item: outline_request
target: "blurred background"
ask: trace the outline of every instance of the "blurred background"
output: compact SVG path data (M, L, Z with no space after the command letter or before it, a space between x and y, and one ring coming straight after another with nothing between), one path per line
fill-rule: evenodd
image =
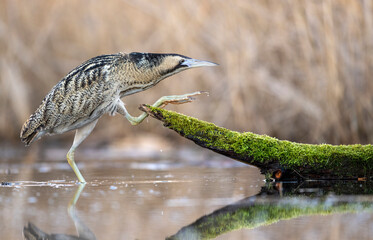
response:
M0 4L0 142L17 146L23 146L19 139L21 126L53 86L71 70L84 61L97 55L121 52L146 52L179 53L190 57L220 63L219 67L194 69L179 74L165 80L152 89L123 99L132 116L142 113L136 108L143 103L152 103L162 96L187 93L199 90L209 91L210 96L200 96L195 102L167 108L238 131L248 131L298 142L342 144L373 143L373 1L340 0L318 1L237 0L233 1L216 0L206 1L191 0L177 1L168 0L154 1L80 1L68 0L64 1L42 0L34 1L2 0ZM180 142L180 137L162 127L160 123L150 118L138 126L132 126L122 117L118 115L114 117L106 116L101 119L92 134L85 142L101 144L127 141L133 137L151 134ZM42 143L71 145L74 133L43 138Z

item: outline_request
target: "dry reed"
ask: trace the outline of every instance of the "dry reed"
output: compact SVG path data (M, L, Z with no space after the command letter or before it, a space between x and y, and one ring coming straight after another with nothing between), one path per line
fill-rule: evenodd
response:
M348 143L373 143L373 82L371 78L373 69L373 1L340 0L312 1L279 1L275 0L237 1L174 1L170 0L154 1L50 1L32 1L10 0L0 2L0 138L4 141L18 142L18 136L22 124L54 84L78 64L91 57L105 53L138 51L147 52L174 52L196 58L218 62L219 68L192 70L167 79L151 90L124 99L132 113L138 112L137 107L140 103L151 103L162 95L181 94L198 90L210 91L210 97L202 97L195 103L169 108L236 130L263 133L283 139L314 143L326 142L335 144ZM154 131L158 134L169 134L169 132L156 127L159 123L151 121L134 128L119 116L103 118L93 134L102 141L117 137L129 136L140 131ZM59 137L47 140L64 139Z

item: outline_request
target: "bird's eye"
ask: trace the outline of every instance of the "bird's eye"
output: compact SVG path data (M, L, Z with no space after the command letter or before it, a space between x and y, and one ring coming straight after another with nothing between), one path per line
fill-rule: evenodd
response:
M186 60L182 59L179 61L179 65L181 65L183 62L184 64L184 61Z

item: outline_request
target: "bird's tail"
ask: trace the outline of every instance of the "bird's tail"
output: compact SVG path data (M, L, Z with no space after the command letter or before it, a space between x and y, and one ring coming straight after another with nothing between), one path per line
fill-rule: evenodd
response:
M43 115L41 110L40 107L36 110L36 112L32 114L29 118L24 124L21 130L20 136L22 143L23 141L27 147L31 143L38 138L38 134L42 129L44 127L43 120Z

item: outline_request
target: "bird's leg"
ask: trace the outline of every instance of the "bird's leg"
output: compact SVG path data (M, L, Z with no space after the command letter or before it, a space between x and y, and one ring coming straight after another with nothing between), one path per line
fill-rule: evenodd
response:
M67 154L67 160L69 164L72 168L78 178L79 183L84 183L86 182L75 163L74 158L74 154L75 150L87 136L91 133L95 126L98 120L98 119L86 125L81 128L77 129L75 135L74 139L73 144L68 153Z
M181 95L164 96L157 100L152 106L155 107L163 107L170 103L173 104L181 104L190 102L194 100L193 96L199 95L206 92L199 91L193 93ZM147 113L142 113L140 116L136 117L131 116L126 109L123 102L120 99L117 104L117 112L126 117L129 122L133 125L137 125L143 121L148 115Z

